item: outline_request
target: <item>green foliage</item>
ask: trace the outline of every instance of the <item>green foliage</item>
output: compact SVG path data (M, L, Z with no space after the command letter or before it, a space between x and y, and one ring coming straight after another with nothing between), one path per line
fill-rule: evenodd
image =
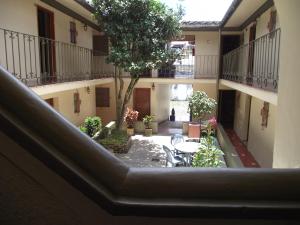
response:
M138 77L142 72L148 69L158 68L169 60L174 60L174 54L166 46L170 41L180 34L180 20L183 14L181 7L176 11L169 8L164 4L157 0L93 0L93 5L95 8L95 17L110 40L110 53L108 57L108 62L112 63L116 66L123 69L134 77Z
M225 163L220 159L223 154L223 152L218 148L214 142L214 141L213 137L209 136L208 136L204 138L201 138L201 144L199 150L194 156L192 164L193 167L220 167Z
M153 122L154 118L154 116L152 115L147 115L143 118L143 122L145 126L145 128L150 129L151 127L151 123Z
M110 129L106 127L104 127L101 131L98 138L103 139L108 137L109 133L109 131Z
M198 92L194 92L192 96L188 98L189 104L189 112L191 112L193 117L194 118L200 120L204 117L210 114L214 111L217 104L215 100L211 98L209 98L207 94L205 92L201 91L196 91Z
M127 133L124 131L113 129L111 135L103 139L100 139L98 140L101 145L102 145L107 149L109 149L117 153L124 153L128 151L127 144L128 140Z
M88 135L88 136L93 137L97 132L101 130L102 125L101 118L97 117L86 117L86 118L82 126L80 126L80 130Z

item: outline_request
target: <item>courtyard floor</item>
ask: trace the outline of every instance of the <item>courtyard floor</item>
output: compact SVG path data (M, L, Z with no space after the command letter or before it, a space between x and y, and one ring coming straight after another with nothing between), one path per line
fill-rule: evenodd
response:
M129 166L132 167L165 167L165 154L162 148L163 144L169 145L171 136L158 136L146 137L142 135L136 135L132 137L132 143L129 152L126 154L114 154Z

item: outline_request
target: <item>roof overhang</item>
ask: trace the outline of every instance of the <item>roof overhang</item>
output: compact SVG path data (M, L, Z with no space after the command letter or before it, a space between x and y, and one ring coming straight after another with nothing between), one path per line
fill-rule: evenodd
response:
M268 9L274 5L274 4L273 0L234 0L232 4L225 15L221 23L221 25L223 29L221 30L229 30L227 31L234 30L242 30L246 27L258 17Z

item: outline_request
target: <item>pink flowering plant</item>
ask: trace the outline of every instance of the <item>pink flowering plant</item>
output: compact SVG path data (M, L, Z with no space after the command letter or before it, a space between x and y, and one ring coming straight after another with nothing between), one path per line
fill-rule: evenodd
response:
M128 128L133 128L135 122L137 121L139 112L127 107L127 108L124 118L124 122L126 122Z
M211 117L213 118L209 119L207 127L208 135L209 136L211 135L212 131L217 129L217 121L215 117Z

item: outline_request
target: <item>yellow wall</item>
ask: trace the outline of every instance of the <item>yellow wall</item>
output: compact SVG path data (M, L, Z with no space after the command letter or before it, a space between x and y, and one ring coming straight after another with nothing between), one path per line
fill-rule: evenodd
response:
M261 167L272 168L273 158L274 139L275 133L276 113L277 107L269 103L269 108L268 123L266 129L261 126L262 119L261 110L263 107L263 101L253 97L252 96L251 105L250 121L249 128L249 137L247 146L249 151L253 154L254 158L257 160Z
M234 121L234 130L239 137L242 141L246 141L247 139L248 128L249 114L250 100L250 96L244 93L240 92L237 91L236 94L235 110Z
M300 124L299 120L300 110L300 103L299 98L300 94L300 90L299 86L300 82L300 74L299 70L300 54L299 56L300 48L299 42L300 32L299 26L300 16L299 10L300 8L300 0L288 0L290 1L274 0L279 17L282 31L281 36L281 41L279 74L280 78L278 89L278 109L277 113L275 141L273 166L277 168L300 168Z
M52 94L45 95L41 96L43 99L54 98L54 108L68 120L77 126L83 123L84 119L88 116L95 116L96 114L95 91L95 86L90 86L90 91L89 95L86 88L84 88L76 89L67 91L59 92ZM78 94L79 92L81 102L80 111L80 113L74 113L74 98L73 96L78 90Z
M103 125L105 125L111 121L116 120L116 108L115 93L114 82L110 82L112 83L101 85L96 86L98 87L102 87L109 88L109 94L110 102L109 107L97 107L96 110L96 115L102 118Z
M214 84L194 83L193 86L193 91L202 91L206 92L209 97L215 99L216 101L217 97L217 93L216 84Z

